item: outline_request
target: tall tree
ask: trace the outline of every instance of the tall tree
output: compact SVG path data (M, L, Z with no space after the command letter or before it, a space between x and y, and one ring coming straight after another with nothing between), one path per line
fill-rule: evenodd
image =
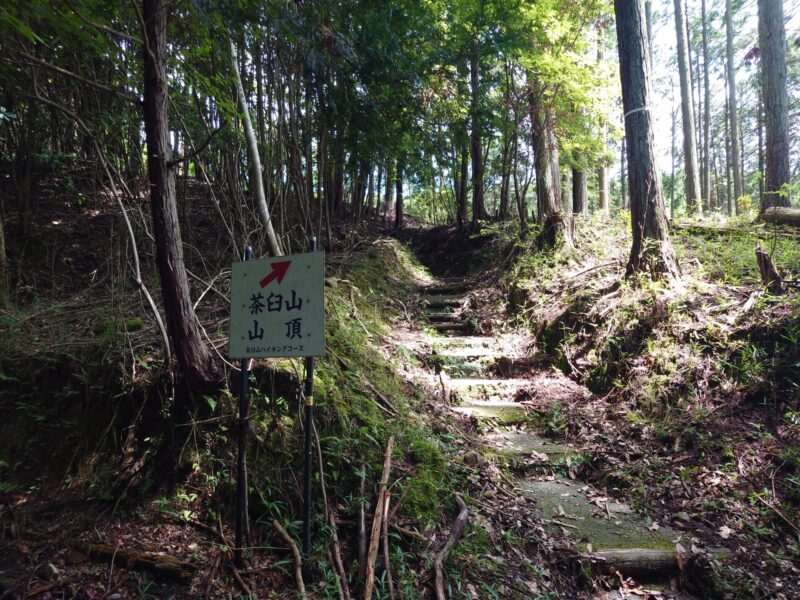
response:
M703 77L704 100L703 105L703 125L701 183L701 193L706 206L711 206L711 170L710 147L711 104L710 71L708 44L708 27L707 0L702 0L701 5L702 35Z
M728 76L728 114L730 121L731 151L730 164L733 176L734 202L738 202L738 198L744 195L742 176L742 166L740 162L738 112L735 71L733 43L734 37L732 0L726 0L726 57Z
M588 213L588 185L586 173L583 169L573 168L572 171L572 209L574 214L584 214Z
M404 191L403 187L404 165L403 161L398 158L397 163L396 176L395 180L396 184L396 198L395 219L394 228L399 230L403 228L404 212Z
M479 41L474 41L475 47L470 57L471 115L471 124L472 128L471 137L472 173L472 221L474 226L479 221L487 218L485 204L483 142L482 131L483 127L480 103L481 99L480 92L481 87L480 70L480 60Z
M599 193L598 200L598 210L603 214L607 214L609 210L610 184L608 174L607 158L602 154L597 172ZM598 66L602 64L605 58L605 22L599 19L597 27L597 51L596 58ZM605 155L608 136L606 122L600 123L600 135L602 147Z
M677 39L677 51L681 96L681 107L683 126L684 171L687 209L691 214L697 210L700 195L694 113L692 97L692 89L690 66L688 52L688 43L686 37L686 22L683 7L683 0L674 0L675 14L675 23Z
M184 262L176 199L174 167L171 162L170 133L168 118L167 39L167 18L165 0L144 0L142 7L144 26L144 73L143 102L144 124L147 152L147 164L157 262L169 335L180 369L188 384L194 390L208 389L219 384L222 379L221 365L203 342L191 300L190 291Z
M766 163L765 192L761 200L761 212L773 206L790 206L790 198L785 188L790 180L788 120L788 108L786 50L786 39L782 0L758 0L759 32L759 43L761 54L762 88L766 135Z
M650 95L650 79L647 55L647 36L643 0L614 0L616 18L619 59L628 156L631 217L633 239L631 253L626 272L628 276L643 271L675 278L681 275L669 236L660 176L655 162Z

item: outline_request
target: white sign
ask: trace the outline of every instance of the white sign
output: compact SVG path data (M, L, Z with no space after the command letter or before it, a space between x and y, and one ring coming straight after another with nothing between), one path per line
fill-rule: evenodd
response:
M231 277L231 301L229 357L234 358L323 356L325 351L324 286L324 252L308 253L233 263Z

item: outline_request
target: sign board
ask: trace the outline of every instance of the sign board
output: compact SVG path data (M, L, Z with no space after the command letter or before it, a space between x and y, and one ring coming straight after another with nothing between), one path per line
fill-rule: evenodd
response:
M324 286L324 252L313 252L272 258L233 263L231 277L231 301L229 357L234 358L323 356L325 351Z

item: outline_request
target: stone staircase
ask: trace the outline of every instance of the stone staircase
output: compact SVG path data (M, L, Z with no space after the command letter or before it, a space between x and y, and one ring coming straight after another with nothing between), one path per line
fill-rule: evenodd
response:
M567 530L579 550L593 556L605 570L617 569L624 575L666 585L678 569L676 546L681 534L667 527L655 525L623 503L616 502L585 482L575 480L571 465L581 458L574 448L537 434L530 399L535 398L540 405L588 396L589 392L561 374L536 368L527 357L522 338L514 335L472 336L462 313L468 288L463 282L452 281L421 289L421 298L430 327L438 333L430 339L431 353L427 361L439 371L446 397L455 412L472 419L482 437L484 454L507 465L515 475L516 493L533 500L542 518L552 527Z

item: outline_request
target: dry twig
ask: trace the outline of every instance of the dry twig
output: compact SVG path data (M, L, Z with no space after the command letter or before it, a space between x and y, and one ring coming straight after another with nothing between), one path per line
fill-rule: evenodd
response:
M468 508L461 497L456 494L456 500L459 506L459 513L453 524L450 536L443 549L438 553L434 562L435 583L437 600L446 600L444 588L444 582L443 563L454 547L466 528L468 520Z
M378 498L373 519L372 527L367 560L367 565L364 596L364 600L371 600L374 583L374 569L376 563L380 536L386 500L389 475L391 467L391 460L394 441L394 436L391 436L388 441L379 488Z
M277 520L273 520L273 525L289 547L294 557L295 565L295 576L297 588L301 598L305 599L306 595L302 572L302 557L296 544L283 527Z

